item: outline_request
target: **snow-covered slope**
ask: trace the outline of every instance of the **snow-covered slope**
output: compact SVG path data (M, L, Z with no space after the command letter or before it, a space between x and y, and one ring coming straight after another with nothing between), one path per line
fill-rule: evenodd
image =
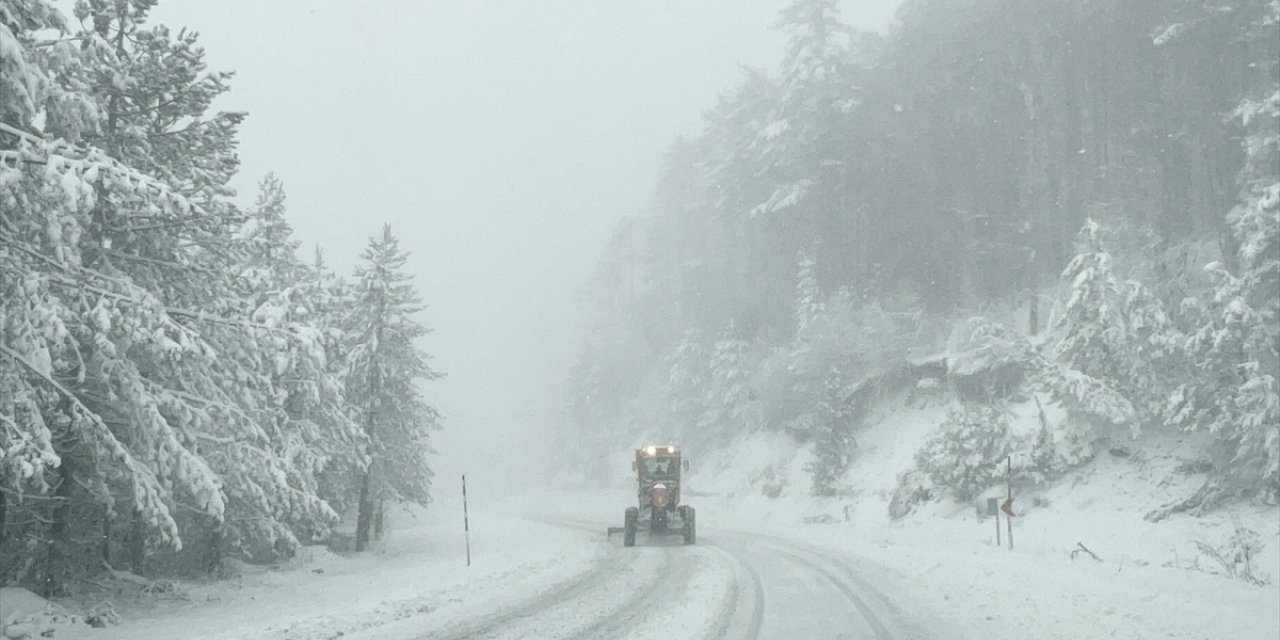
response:
M837 498L811 498L806 468L812 454L783 436L758 435L708 457L690 479L690 490L704 494L702 510L734 512L738 525L778 531L874 558L900 573L905 584L938 589L937 613L953 620L968 620L975 631L986 625L994 637L1014 637L1021 626L1027 638L1150 637L1207 638L1271 638L1280 631L1280 510L1273 506L1237 504L1196 517L1179 513L1154 523L1145 517L1155 508L1193 493L1204 479L1190 463L1203 447L1196 434L1157 434L1133 441L1116 440L1092 461L1043 486L1014 485L1013 550L1008 549L1007 522L1000 521L1001 546L995 546L996 521L982 513L987 497L1004 497L1005 487L994 487L971 502L959 503L947 497L919 506L898 521L889 517L889 505L900 473L913 467L913 456L946 415L940 406L897 406L859 436L857 455L844 479L848 494ZM1260 546L1248 560L1250 572L1264 587L1241 580L1246 565L1236 538L1252 536ZM1013 430L1033 431L1039 418L1025 407L1014 407Z

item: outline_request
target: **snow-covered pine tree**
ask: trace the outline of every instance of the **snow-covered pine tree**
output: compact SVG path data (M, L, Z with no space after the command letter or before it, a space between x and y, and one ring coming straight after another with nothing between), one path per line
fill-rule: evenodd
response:
M87 242L105 190L149 214L193 207L188 200L165 185L91 147L74 146L34 135L31 123L41 114L49 133L73 140L95 127L92 95L81 94L74 74L84 69L78 49L64 42L42 43L38 50L30 45L32 33L11 30L56 27L44 3L4 4L4 59L0 74L23 73L29 103L7 113L24 113L0 137L0 151L19 150L28 162L0 163L0 276L7 306L3 358L12 373L2 376L19 404L8 435L41 452L21 466L18 488L53 494L53 508L36 519L49 527L24 534L46 546L48 562L42 568L26 563L12 579L29 583L38 572L46 592L56 592L74 565L66 555L76 538L103 537L101 528L89 535L86 510L109 522L121 505L136 529L135 539L181 544L174 509L177 501L218 520L225 508L217 477L195 452L194 431L186 429L191 407L183 397L156 393L138 364L167 363L208 353L198 335L177 323L174 317L199 314L168 307L131 279L96 261L102 246ZM57 466L57 478L40 473L33 461ZM110 560L110 541L101 545L102 560Z
M98 100L103 120L101 131L85 139L144 172L174 186L192 200L211 205L232 191L225 185L238 168L236 130L247 114L240 112L208 112L214 101L228 90L232 72L207 72L197 33L183 29L174 35L166 25L147 25L148 17L158 0L78 0L73 13L83 26L76 36L83 43L92 91ZM218 218L195 215L190 223L218 223ZM217 215L225 213L220 207L208 206L202 213Z
M1096 452L1096 445L1104 435L1097 427L1127 426L1135 438L1140 433L1141 421L1131 401L1115 386L1128 383L1136 366L1130 346L1123 294L1112 270L1110 255L1102 248L1100 226L1090 218L1079 233L1076 255L1062 272L1062 280L1070 284L1070 297L1060 319L1053 329L1055 340L1050 344L1049 357L1036 359L1035 383L1067 411L1067 418L1057 425L1054 439L1060 464L1069 467L1091 459ZM1045 443L1039 442L1039 454L1043 455Z
M86 64L79 74L67 74L65 82L82 79L98 104L99 128L83 137L118 160L150 174L183 200L178 205L139 210L110 183L99 186L97 202L82 242L86 261L92 268L138 283L169 306L201 310L181 318L183 328L200 336L204 350L180 360L138 357L143 384L133 387L137 399L184 407L165 412L163 417L195 444L223 482L231 526L224 532L217 518L186 517L184 526L195 535L211 567L226 548L260 560L297 547L289 521L332 519L333 513L309 491L284 452L279 419L284 393L272 380L273 351L261 349L262 333L271 333L270 342L287 343L287 330L256 324L250 319L256 305L244 297L236 279L243 257L234 234L243 218L227 198L232 193L227 183L238 167L235 133L243 113L207 113L214 99L227 91L230 74L206 72L196 34L184 31L174 36L165 26L145 24L155 2L86 0L76 5Z
M231 417L211 423L205 454L224 479L232 518L223 543L216 538L208 543L260 559L289 552L299 544L295 533L320 534L337 516L317 494L316 472L333 444L323 444L331 427L341 444L351 424L337 407L341 397L319 391L337 386L334 371L325 372L325 354L298 298L301 270L283 216L283 190L270 180L246 230L243 216L223 198L231 193L226 183L237 167L235 131L244 114L232 112L209 113L211 103L228 89L230 74L206 71L195 33L144 25L153 2L102 2L87 0L78 8L78 17L93 20L82 34L100 65L91 79L105 115L100 143L115 155L153 171L199 207L160 216L158 225L127 224L128 236L118 239L109 228L105 236L116 252L132 255L119 267L172 304L199 306L207 312L190 320L220 356L204 365L178 368L160 385L197 390L204 401L223 406ZM316 409L334 419L326 426L304 415ZM109 220L128 208L103 207Z
M165 25L146 25L156 0L81 0L74 12L83 25L75 37L82 43L83 64L58 77L65 85L85 87L97 105L97 128L82 135L85 142L162 183L189 202L189 206L169 206L140 211L108 184L100 185L96 209L84 241L89 266L111 265L171 304L202 309L215 315L234 313L235 296L210 295L226 293L237 257L227 255L229 234L244 218L226 197L233 195L228 183L238 168L236 131L246 114L238 112L208 113L213 102L229 89L230 73L207 71L196 33L184 31L174 36Z
M1057 363L1093 379L1091 386L1102 385L1110 389L1105 396L1117 395L1133 407L1135 422L1129 426L1136 437L1144 424L1155 424L1161 421L1168 390L1182 358L1178 334L1159 299L1137 281L1119 283L1112 269L1111 256L1102 245L1102 230L1098 223L1090 218L1080 231L1076 255L1064 270L1061 279L1070 285L1070 297L1053 331L1052 356ZM1057 380L1064 382L1077 376L1057 376Z
M869 45L874 39L856 31L842 20L838 0L794 0L782 9L776 26L788 34L787 49L778 74L778 99L758 151L773 193L752 209L752 214L786 213L785 251L808 247L822 270L823 283L870 283L874 268L868 238L869 221L856 206L852 179L855 141L860 132L855 120L866 61L861 59L875 47Z
M700 444L730 439L753 429L757 423L750 411L753 398L750 381L755 364L750 343L741 337L735 325L731 323L719 335L713 346L709 364L709 373L704 399L705 410L698 422L697 432Z
M1123 314L1127 331L1127 360L1133 364L1129 377L1113 381L1113 386L1133 404L1139 420L1144 425L1164 427L1169 423L1168 403L1171 391L1191 375L1185 346L1186 336L1181 333L1159 297L1144 284L1130 279L1123 286Z
M1126 357L1127 328L1123 314L1122 292L1111 267L1111 257L1102 246L1101 230L1099 224L1089 218L1080 232L1076 255L1064 270L1061 279L1070 285L1070 296L1054 330L1058 334L1052 353L1056 360L1069 367L1088 375L1113 382L1131 374L1131 364Z
M812 495L822 497L837 496L842 491L841 478L849 470L853 451L856 445L854 434L853 413L848 396L848 390L842 376L834 370L827 378L823 394L813 408L804 418L812 444L814 459L805 467L812 477Z
M795 0L781 10L777 26L788 33L788 49L781 68L779 100L759 145L775 187L769 198L752 209L753 214L763 214L795 208L816 194L822 206L833 206L832 192L838 188L839 177L830 174L839 167L835 147L842 140L841 117L856 103L850 83L843 82L849 60L848 45L852 31L841 19L837 0Z
M260 194L239 237L243 247L239 253L244 256L239 276L244 298L253 302L253 333L257 340L259 373L270 381L271 396L260 419L270 424L271 450L280 455L295 509L282 511L281 521L305 541L321 540L338 516L329 501L344 504L343 495L321 487L321 477L332 464L334 472L362 466L363 459L349 455L364 444L364 434L347 409L340 370L330 362L341 359L341 337L332 334L341 327L340 304L333 301L333 278L319 258L311 267L303 264L296 256L297 243L286 219L284 186L270 174L260 184ZM266 539L283 538L286 553L298 544L290 537L274 536Z
M1208 265L1215 284L1205 323L1187 342L1197 375L1175 397L1175 420L1186 429L1206 429L1215 434L1222 453L1214 460L1217 474L1192 498L1152 514L1158 517L1170 511L1211 508L1233 494L1260 495L1273 502L1280 498L1280 352L1280 171L1280 61L1280 2L1249 3L1248 7L1252 20L1242 37L1257 54L1251 65L1255 83L1233 113L1242 130L1245 162L1239 176L1239 202L1227 215L1238 254L1225 257L1235 268L1219 262Z
M710 180L714 186L712 203L717 214L740 229L746 214L770 195L772 186L757 179L765 169L763 152L771 133L767 128L778 100L778 87L771 75L759 69L745 68L743 78L733 90L720 97L715 107L707 113L708 127L702 141L703 153L707 159Z
M667 375L664 387L671 424L677 435L692 433L694 428L699 425L707 409L707 391L711 376L709 365L710 356L705 339L697 327L686 330L680 342L666 360Z
M226 74L203 75L202 53L189 33L170 40L166 29L141 26L153 3L85 3L78 7L79 17L93 20L78 36L81 49L64 42L45 43L34 58L48 71L39 82L48 134L103 145L105 149L22 138L37 158L45 158L44 184L18 182L11 193L32 225L15 233L17 245L54 259L30 262L36 272L47 271L69 310L62 316L75 348L76 364L62 384L90 414L96 415L158 483L161 501L171 513L157 515L151 507L125 511L132 566L140 573L147 540L179 542L174 523L195 534L218 530L226 511L234 515L231 545L269 547L292 538L289 521L333 518L324 503L308 490L271 418L283 397L264 372L258 337L269 331L277 339L289 332L250 321L253 308L232 281L241 262L232 233L240 217L224 196L230 193L225 183L235 170L234 129L240 114L202 115L214 97L225 91ZM97 490L104 509L102 556L110 561L115 501L140 491L123 482L93 483L93 474L118 477L85 462L69 467ZM71 452L85 448L84 434L58 439ZM94 454L99 463L113 457Z
M817 279L816 264L805 252L801 251L797 258L798 271L796 289L796 335L802 339L812 328L814 324L825 311L825 300Z
M371 239L356 270L350 331L354 340L347 358L346 384L349 398L368 440L370 462L360 480L356 545L359 551L367 546L375 516L384 500L411 501L425 506L429 503L432 473L429 462L429 433L438 427L439 415L422 397L419 384L441 377L428 365L429 357L415 341L429 332L416 317L425 308L405 269L407 258L387 225L381 235Z
M293 239L293 231L286 218L286 196L283 184L274 174L268 173L259 184L259 193L253 207L248 211L247 222L239 231L242 237L244 258L240 277L253 283L257 293L279 292L283 288L296 283L303 277L305 269L297 256L299 242ZM264 290L263 284L270 285Z
M1240 176L1241 202L1230 213L1229 220L1239 245L1240 285L1244 301L1259 314L1259 324L1250 335L1248 351L1249 359L1242 367L1245 378L1237 400L1241 413L1238 426L1236 464L1245 473L1261 479L1264 492L1273 502L1280 498L1280 379L1280 170L1280 64L1280 3L1273 0L1254 18L1249 35L1258 47L1259 86L1241 102L1234 114L1247 133L1245 140L1246 162Z
M39 389L33 386L23 362L37 363L41 372L66 340L66 331L54 309L41 302L50 294L32 271L34 256L18 251L17 238L34 230L30 224L37 221L34 212L22 211L22 199L35 195L18 186L28 179L7 156L0 163L0 239L0 345L7 357L0 357L0 449L7 453L0 458L0 511L7 510L10 494L20 500L28 489L44 490L49 486L43 475L58 466L59 458L52 447L51 435L39 407ZM30 42L35 31L62 28L66 25L59 11L43 0L24 3L0 3L0 123L26 130L38 113L48 77L32 58ZM0 151L11 152L21 142L8 132L0 132ZM6 572L0 576L6 583L14 577ZM11 562L3 562L7 568L15 565Z
M1107 384L1043 355L1020 334L1003 325L976 316L957 326L948 342L948 377L953 389L969 401L992 404L1025 386L1048 395L1067 412L1066 419L1043 427L1052 433L1040 436L1036 455L1043 456L1052 448L1056 459L1051 464L1041 459L1040 467L1051 469L1078 464L1091 458L1102 435L1096 427L1133 427L1137 422L1135 410L1129 401Z
M359 478L368 464L366 435L357 416L346 399L346 361L351 341L347 332L349 320L348 314L353 294L349 283L335 274L325 263L321 250L317 246L311 263L305 267L301 282L294 290L305 303L308 324L316 333L314 339L324 354L323 373L314 374L314 381L300 398L303 402L293 407L311 416L325 434L312 455L323 456L322 467L315 470L318 495L340 513L347 513L357 505Z

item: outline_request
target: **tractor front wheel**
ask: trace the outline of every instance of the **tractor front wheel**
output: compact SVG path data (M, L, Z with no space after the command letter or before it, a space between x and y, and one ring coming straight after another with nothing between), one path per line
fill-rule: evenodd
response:
M685 545L692 545L696 543L696 512L694 508L690 507L685 507L683 532Z
M624 536L623 541L624 547L633 547L635 543L636 534L638 526L638 508L634 507L626 508L624 519Z

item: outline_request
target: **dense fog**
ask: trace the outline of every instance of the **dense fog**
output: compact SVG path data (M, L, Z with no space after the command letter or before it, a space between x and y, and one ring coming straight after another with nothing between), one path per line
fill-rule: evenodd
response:
M221 575L228 562L283 563L316 544L358 552L382 540L399 505L455 513L464 472L479 505L540 504L544 492L634 490L628 459L642 444L680 444L693 460L708 497L804 500L829 524L864 507L893 522L945 505L967 513L997 487L1049 493L1096 472L1102 461L1145 475L1152 460L1172 461L1164 477L1133 481L1165 492L1129 505L1145 524L1275 506L1280 490L1280 6L1273 0L1002 0L611 2L205 2L0 0L0 581L62 599L103 571L155 578ZM1259 533L1234 519L1233 539L1212 550L1231 576L1258 587ZM888 484L868 488L868 467Z

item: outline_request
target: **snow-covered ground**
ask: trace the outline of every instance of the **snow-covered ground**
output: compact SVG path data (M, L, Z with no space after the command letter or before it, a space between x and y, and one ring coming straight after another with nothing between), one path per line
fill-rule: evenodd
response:
M140 638L184 638L209 640L386 637L380 629L403 620L442 622L470 618L497 610L510 600L537 593L591 569L601 558L601 547L585 532L483 512L472 514L471 567L466 566L464 541L459 521L442 522L438 514L412 519L405 513L395 520L396 527L370 553L348 557L335 555L322 548L310 549L289 566L247 573L236 580L184 586L189 599L178 602L159 600L150 611L116 607L124 618L123 625L106 629L80 629L63 637L109 640Z
M913 518L893 525L861 523L801 524L802 515L815 504L699 497L700 544L691 548L658 539L630 550L605 539L604 531L625 504L627 491L543 494L538 502L560 504L560 509L519 509L510 503L473 513L473 566L464 565L461 533L456 523L431 520L405 522L372 554L347 558L316 552L290 566L248 575L234 582L186 586L191 600L133 613L119 626L103 629L61 627L56 637L114 640L128 638L396 639L447 638L743 637L774 638L1107 638L1264 639L1280 637L1280 591L1202 572L1133 561L1107 553L1107 542L1092 546L1103 562L1053 551L1036 524L1019 524L1015 551L993 547L985 526L959 518Z
M848 638L1089 639L1093 638L1268 639L1280 637L1280 513L1274 508L1234 508L1199 518L1177 515L1157 523L1143 520L1148 509L1193 490L1199 478L1173 472L1180 459L1178 439L1143 447L1145 459L1110 452L1047 490L1018 490L1013 550L994 544L995 523L967 505L933 503L896 522L886 516L895 480L936 416L926 409L891 417L861 438L862 462L847 479L859 491L841 500L810 499L803 469L808 455L781 437L760 436L725 454L694 459L686 500L699 509L699 544L693 548L657 538L630 550L605 537L605 526L621 524L622 509L633 500L622 467L617 484L601 490L540 488L517 496L475 495L471 508L473 566L465 566L460 505L446 497L427 515L398 514L392 531L371 553L343 558L317 549L284 567L252 571L233 581L183 585L187 600L157 600L146 608L116 604L124 622L106 629L59 626L56 637L102 640L133 638L265 639L658 638ZM1220 546L1239 524L1256 531L1264 547L1253 568L1272 583L1258 587L1230 577L1196 543Z

